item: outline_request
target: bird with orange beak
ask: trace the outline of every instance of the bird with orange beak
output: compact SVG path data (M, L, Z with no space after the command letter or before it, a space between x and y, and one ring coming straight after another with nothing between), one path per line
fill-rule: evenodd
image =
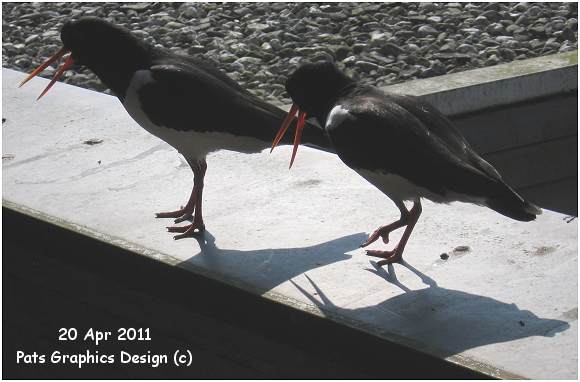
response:
M271 138L285 115L284 111L263 101L246 90L217 68L203 60L174 53L166 49L155 47L139 39L127 30L98 18L89 17L64 24L61 31L62 48L25 78L21 86L53 63L64 58L64 62L39 97L43 97L67 69L86 67L95 73L104 84L115 94L131 117L144 129L176 148L185 158L193 171L193 189L185 206L174 211L157 213L158 218L174 218L176 224L191 219L192 224L168 227L168 231L179 233L174 239L190 236L205 229L202 213L202 197L205 173L207 168L206 157L209 153L219 150L229 150L247 153L259 152L270 146ZM312 129L313 134L308 135L307 139L313 146L324 147L328 144L322 132Z
M295 114L299 114L290 166L293 162L304 130L307 117L315 118L341 160L389 197L401 211L400 219L376 229L361 246L366 247L380 238L388 244L391 231L405 227L402 237L393 250L367 250L368 255L383 258L378 265L400 261L406 244L422 211L421 199L425 198L437 203L447 203L459 201L488 207L508 217L521 221L533 221L542 210L525 200L504 182L498 171L476 153L450 121L431 105L413 96L388 94L375 87L358 83L342 73L331 63L304 64L287 78L286 89L294 103L272 144L272 149L280 142L291 123ZM409 210L405 204L406 200L413 204Z

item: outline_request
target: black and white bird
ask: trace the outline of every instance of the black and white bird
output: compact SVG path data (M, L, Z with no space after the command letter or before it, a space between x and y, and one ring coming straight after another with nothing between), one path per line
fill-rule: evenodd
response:
M64 64L57 70L52 80L39 97L43 96L66 70L72 67L86 67L93 71L100 79L119 99L130 116L147 131L165 141L176 149L185 157L194 174L194 185L189 199L185 206L175 211L157 213L158 218L175 218L175 224L193 218L191 225L168 227L169 232L182 233L174 238L179 239L204 230L202 211L202 197L205 173L207 168L206 157L209 153L222 149L248 153L258 152L270 146L270 142L286 113L282 110L263 101L246 90L217 68L203 60L173 53L168 50L153 46L137 38L127 30L98 18L88 17L64 24L61 31L62 48L21 82L21 86L51 64L67 54ZM327 140L321 132L315 132L306 138L312 145L322 147L327 146Z
M332 63L314 63L301 66L287 80L285 88L295 103L290 113L300 111L291 166L294 159L306 117L315 117L342 161L389 197L401 211L400 219L377 229L361 246L366 247L381 237L386 244L389 240L389 233L399 228L406 227L398 245L391 251L367 250L368 255L384 258L378 265L400 261L406 244L422 211L421 198L425 198L437 203L465 202L488 207L506 216L521 221L532 221L542 212L539 208L525 200L504 182L500 174L474 151L452 123L434 107L416 97L403 95L388 94L375 87L357 83L343 74ZM283 136L291 121L290 114L280 130L272 146ZM412 201L412 208L408 210L404 201Z

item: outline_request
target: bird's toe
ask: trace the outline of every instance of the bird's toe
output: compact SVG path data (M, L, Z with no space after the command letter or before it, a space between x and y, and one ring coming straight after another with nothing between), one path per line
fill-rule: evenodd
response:
M377 266L381 267L385 265L400 262L402 261L402 257L400 256L391 256L393 257L383 260L381 260L377 262Z
M178 240L189 237L194 237L201 234L205 231L205 225L202 223L194 223L189 225L178 227L168 227L168 232L182 232L178 235L174 235L174 240Z
M182 222L187 220L192 221L193 219L193 215L191 214L184 214L173 221L175 222L173 223L178 224Z
M379 237L380 236L376 233L378 232L375 232L369 236L360 246L362 248L363 248L371 244L376 241Z
M389 242L389 234L388 232L386 233L381 235L382 241L386 244L390 243Z
M167 232L178 233L183 233L187 231L189 227L188 225L184 226L172 226L166 227L167 231Z
M184 215L184 211L182 210L177 210L179 211L164 212L160 212L155 214L156 216L156 218L179 218L183 216Z
M402 259L402 253L395 249L395 250L391 251L371 250L367 250L366 253L369 256L378 257L384 259L377 262L377 266L382 266L386 264L391 264L396 262L400 262Z

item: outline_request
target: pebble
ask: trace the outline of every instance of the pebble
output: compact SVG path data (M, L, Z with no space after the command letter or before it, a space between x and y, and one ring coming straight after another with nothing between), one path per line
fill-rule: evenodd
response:
M376 64L371 62L365 61L356 61L355 64L355 66L360 68L361 69L366 72L370 72L371 70L375 70L379 68L380 67Z
M235 61L244 65L248 64L253 65L258 65L262 63L262 60L258 58L254 57L250 57L246 56L247 57L242 57Z
M349 74L368 83L384 85L437 75L577 49L578 17L576 3L439 3L435 2L411 3L145 3L25 3L3 2L3 66L22 71L28 71L43 62L61 46L59 30L67 19L90 15L102 17L129 27L134 35L156 46L209 59L246 88L275 102L288 102L284 87L286 76L293 67L307 61L334 61ZM65 82L110 93L95 75L88 71L77 73L70 71L65 77ZM41 76L50 77L55 69L50 66Z
M460 30L463 32L469 34L475 34L479 35L481 33L480 29L474 28L465 28Z
M523 2L521 2L517 4L512 8L513 11L518 12L525 12L528 6L527 3Z
M209 23L202 23L197 25L196 25L193 27L194 31L202 31L207 29L211 27L211 24Z
M512 24L506 27L506 32L513 34L523 32L525 29L521 27L516 24Z
M471 45L469 44L462 44L457 48L457 52L464 53L476 53L477 51L477 49Z
M439 48L439 51L442 52L451 52L455 51L456 47L456 43L453 41L449 41L451 42L446 43Z
M306 56L306 57L310 56L314 54L319 50L318 48L310 47L301 47L295 49L295 52L302 56Z
M571 28L567 27L563 29L560 35L560 38L563 40L567 40L571 42L576 42L577 40L577 35L573 32Z
M362 52L366 49L367 45L368 44L362 43L357 43L352 45L352 51L357 54Z
M513 41L513 37L509 36L496 36L495 39L498 43L504 43L509 41Z
M520 15L515 22L515 24L523 26L529 25L530 23L530 18L525 14Z
M267 43L269 42L265 42L261 45L261 49L265 51L270 51L274 48L272 48L271 44Z
M502 59L503 60L507 62L512 61L516 58L516 55L514 51L510 49L504 48L500 48L499 51L499 53Z
M474 25L475 24L479 26L487 26L489 23L489 21L485 16L481 15L477 17L476 17L474 21Z
M356 62L357 58L356 56L349 56L342 60L342 64L343 63L346 65L354 64Z
M333 62L335 61L334 57L330 54L321 50L313 55L309 58L312 62L324 61L325 62Z
M406 51L405 50L399 46L393 43L386 43L380 48L380 52L388 56L399 56L397 55L402 54Z
M40 36L38 34L34 34L29 36L24 40L24 42L27 46L28 45L36 41L40 40Z
M430 35L439 33L436 29L431 26L427 25L422 25L424 26L419 27L417 31L419 34L420 35Z
M348 46L344 45L340 45L342 46L337 46L334 50L334 55L337 60L342 60L348 56L350 54L351 50Z
M502 61L494 54L491 55L491 56L487 58L486 63L486 65L490 66L491 65L495 65L500 63Z
M259 32L268 29L269 25L261 23L251 23L246 26L246 29L252 32Z
M430 2L421 2L423 3L419 3L419 7L417 8L421 11L426 12L432 12L436 10L437 8L437 7L434 3Z
M171 21L166 24L165 25L166 28L174 29L178 29L184 27L184 24L177 22Z

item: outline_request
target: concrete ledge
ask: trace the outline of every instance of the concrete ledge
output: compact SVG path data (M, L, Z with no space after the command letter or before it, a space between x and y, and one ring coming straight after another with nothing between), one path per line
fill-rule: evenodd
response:
M27 88L16 89L21 73L3 70L3 155L11 154L3 162L3 205L127 249L137 254L221 282L302 311L369 333L381 340L397 344L498 377L557 378L577 378L577 219L568 223L564 215L547 211L534 223L518 223L485 209L463 204L444 205L424 204L424 213L407 248L405 263L377 270L357 245L376 227L398 217L397 212L387 198L346 167L334 155L302 147L292 171L286 171L290 148L250 155L221 151L209 157L204 210L208 232L198 240L173 241L163 228L170 222L153 219L153 212L173 208L186 200L191 184L191 172L174 150L142 130L129 118L115 98L59 83L40 103L33 101L48 81L35 78ZM91 137L104 140L99 145L82 144ZM442 252L450 255L448 260L440 259Z
M6 356L23 349L48 354L54 351L55 344L46 333L57 333L60 327L77 327L80 333L89 328L115 328L133 325L149 328L153 339L151 343L134 344L129 351L172 352L175 348L191 350L195 361L191 368L165 366L157 368L117 365L113 368L86 365L82 368L52 367L48 365L17 365L10 356L5 357L2 370L4 379L28 378L51 379L122 378L129 379L355 379L412 378L485 379L486 375L384 340L317 315L311 314L178 267L166 265L105 242L53 224L47 224L43 219L3 207L3 294L4 322L3 351ZM86 351L87 343L61 342L58 347L70 355ZM101 354L116 354L119 343L106 341L95 348ZM390 361L388 369L368 366L383 364L387 353ZM408 369L410 360L419 363L421 368ZM34 232L34 240L30 240L27 232Z
M494 107L522 102L572 91L578 91L578 50L559 54L546 56L452 74L426 79L411 81L382 88L386 91L419 96L424 98L448 116L463 114Z

